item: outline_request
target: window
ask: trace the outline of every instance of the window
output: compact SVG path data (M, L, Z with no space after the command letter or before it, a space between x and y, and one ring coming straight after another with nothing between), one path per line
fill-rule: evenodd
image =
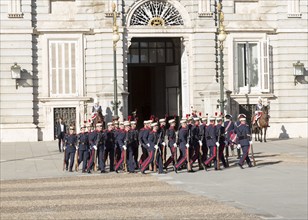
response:
M211 0L199 0L198 9L199 7L199 16L202 17L212 17L213 13L211 11ZM214 2L213 3L214 5Z
M21 0L9 0L8 7L8 17L11 18L22 18L23 16L23 14L21 8Z
M77 41L65 40L63 41L59 40L53 40L49 42L49 63L50 85L50 95L52 96L65 95L70 96L78 94L77 83L76 63L77 63L76 57L77 45Z
M235 41L234 55L235 59L234 68L234 89L236 93L266 92L269 92L269 70L268 41Z
M288 0L288 16L289 18L294 17L301 17L300 8L300 0Z

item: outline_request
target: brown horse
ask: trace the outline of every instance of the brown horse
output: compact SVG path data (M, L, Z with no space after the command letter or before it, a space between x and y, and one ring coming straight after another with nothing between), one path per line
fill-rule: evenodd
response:
M92 119L92 125L95 129L96 128L96 124L99 122L102 123L103 129L105 128L104 116L103 116L101 112L97 112L96 117Z
M269 106L263 106L262 109L261 116L257 119L259 120L255 120L255 123L252 124L252 133L256 134L255 135L255 141L259 141L262 142L263 140L262 141L263 131L264 133L264 142L266 142L266 134L269 121L269 117L268 113L269 109ZM259 134L260 136L261 134L261 140L260 138ZM253 119L252 117L252 121L254 121ZM254 115L253 117L255 117Z

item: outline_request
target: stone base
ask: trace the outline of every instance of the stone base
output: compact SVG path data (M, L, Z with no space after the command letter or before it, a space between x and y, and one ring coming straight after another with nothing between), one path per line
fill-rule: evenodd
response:
M33 124L0 124L1 131L0 134L0 141L3 142L15 142L34 141L38 141L38 131L35 125Z

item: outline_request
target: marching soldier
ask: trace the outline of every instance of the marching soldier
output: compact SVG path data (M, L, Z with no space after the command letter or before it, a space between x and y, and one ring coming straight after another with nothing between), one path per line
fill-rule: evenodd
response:
M174 170L177 174L178 169L185 163L187 162L187 154L189 147L189 142L188 138L189 134L189 130L188 128L187 121L182 119L180 122L181 124L181 128L179 131L179 146L182 153L182 157L174 167ZM191 172L193 170L188 170L188 172Z
M126 129L125 131L124 126L129 128L129 122L125 122L125 125L124 124L124 122L120 122L120 128L117 135L116 139L117 147L116 149L117 153L117 162L115 168L115 170L118 174L118 171L122 165L124 161L124 157L126 157L125 152L126 154L127 147L125 144L126 135L127 131L127 128Z
M118 121L119 125L115 124L116 127L118 127L115 131L115 164L119 163L118 162L121 158L121 148L119 144L119 141L124 140L125 136L124 124L123 122L119 122Z
M200 132L202 147L202 164L205 164L203 163L207 160L208 152L208 148L207 146L205 133L207 128L207 119L208 118L204 117L200 120L202 120L202 124L200 126Z
M132 139L133 139L132 141L133 157L136 167L134 168L138 168L138 154L139 148L138 133L138 129L137 131L136 126L137 122L135 121L131 121L131 125Z
M159 141L158 145L160 148L160 152L162 152L161 154L163 163L167 162L166 161L166 145L165 141L166 129L165 127L166 123L166 119L162 118L164 119L160 119L159 122L160 126L158 131L160 143Z
M233 156L234 154L234 146L233 142L232 142L230 137L231 135L231 131L234 131L235 126L233 121L232 120L232 116L229 114L228 113L225 117L226 119L223 126L225 129L225 133L226 147L225 145L226 149L226 154L228 151L229 146L230 146L232 153Z
M191 165L198 159L199 168L200 170L204 168L200 165L203 165L203 161L200 160L200 150L202 150L202 143L200 137L199 119L200 120L198 117L195 117L194 120L194 125L192 125L191 130L191 143L193 147L193 156L190 161Z
M91 124L92 123L88 123L87 127L88 131L88 137L89 145L90 157L88 161L87 170L88 173L91 173L91 169L93 168L93 165L96 160L96 156L95 151L97 151L97 148L95 144L97 136L97 132L96 132Z
M158 144L159 140L158 128L158 124L156 122L151 124L151 127L153 127L152 131L149 133L147 143L149 156L146 159L141 165L141 173L145 175L145 171L148 167L154 160L154 157L159 167L159 174L165 173L163 171L163 166ZM155 153L155 152L157 152L156 156Z
M97 130L97 136L95 144L97 148L98 152L98 163L101 173L105 173L105 165L104 161L105 155L104 157L105 151L105 134L103 130L103 124L100 122L96 124Z
M219 144L216 139L215 119L214 117L213 117L210 118L210 123L207 128L205 134L207 145L209 147L210 151L210 158L208 158L205 162L205 166L207 166L212 162L210 161L214 161L214 166L216 171L217 169L217 162L216 158L217 152L217 147Z
M224 132L225 134L225 129L222 125L222 119L223 118L219 117L215 120L217 120L216 131L217 142L219 143L219 150L218 150L220 162L221 160L225 169L227 167L227 163L226 163L224 155L225 139Z
M82 169L82 173L85 173L86 171L87 162L89 155L89 145L88 134L86 131L85 133L86 125L84 124L80 127L81 131L77 136L78 142L78 149L79 153L78 162L78 167L80 163L83 162Z
M148 148L150 145L148 142L148 137L151 130L151 120L146 120L148 121L144 121L144 129L141 130L139 136L140 137L139 140L141 140L142 144L142 154L140 158L139 164L141 169L141 164L149 157L149 153Z
M130 124L131 123L127 122L125 128L126 132L125 143L127 150L127 154L123 156L127 156L126 162L127 170L130 173L135 173L135 168L136 166L134 156L135 145L133 144L136 142L135 135L136 135L135 131L131 129Z
M115 145L115 135L113 127L113 123L112 122L108 122L107 125L107 129L105 133L105 155L104 162L105 164L108 157L109 155L110 167L110 172L112 172L114 171L114 167Z
M69 134L66 135L64 139L65 143L65 148L66 154L65 156L66 170L68 170L68 163L69 165L69 172L73 172L72 167L73 169L74 160L76 151L77 143L77 137L75 133L75 129L74 126L70 126L69 130ZM69 162L70 160L70 164Z
M239 161L238 164L241 169L244 169L243 166L245 159L249 167L253 167L252 166L249 156L248 157L249 151L249 147L251 143L252 145L251 138L251 132L249 127L246 123L246 116L243 114L242 114L239 119L240 121L240 125L234 129L235 134L237 134L238 142L238 146L242 148L242 152L243 152L242 156Z
M171 125L167 131L168 143L169 150L170 148L171 155L165 163L164 166L165 169L167 169L170 163L173 162L173 167L176 163L177 152L176 136L175 125L175 121L176 120L172 119L167 122Z

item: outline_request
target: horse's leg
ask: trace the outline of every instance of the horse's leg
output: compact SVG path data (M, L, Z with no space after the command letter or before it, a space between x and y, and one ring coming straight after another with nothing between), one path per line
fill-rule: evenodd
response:
M264 142L268 142L266 140L266 137L267 127L264 127Z
M258 140L261 142L262 142L262 139L263 131L261 127L259 131L260 131L260 135L262 137Z

